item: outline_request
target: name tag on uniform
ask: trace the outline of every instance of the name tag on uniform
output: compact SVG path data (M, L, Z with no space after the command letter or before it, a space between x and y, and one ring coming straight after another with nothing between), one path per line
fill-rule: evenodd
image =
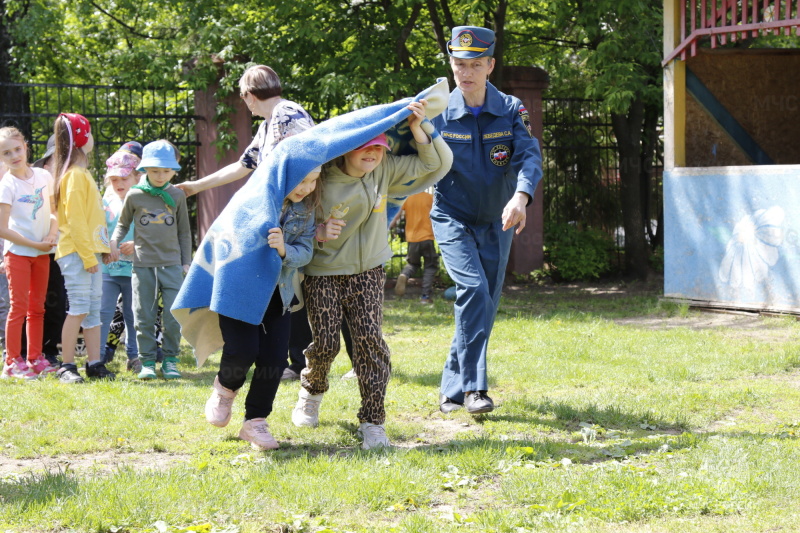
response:
M498 139L504 139L512 137L512 132L508 130L503 131L499 131L490 133L483 134L483 141Z

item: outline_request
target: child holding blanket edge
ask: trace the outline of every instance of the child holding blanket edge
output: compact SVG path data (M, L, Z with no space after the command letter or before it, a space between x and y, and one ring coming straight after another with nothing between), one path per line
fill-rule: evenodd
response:
M362 402L358 415L364 450L390 445L384 429L385 416L384 401L391 368L390 351L382 336L383 289L386 277L383 265L393 254L388 243L387 196L398 197L439 181L437 171L447 164L440 145L435 145L422 128L427 100L411 102L407 108L413 113L407 118L419 155L395 156L384 151L390 148L383 133L335 160L325 168L322 208L329 218L317 227L318 246L310 263L306 266L303 287L314 342L305 350L307 365L301 374L301 387L297 404L291 416L295 426L318 426L319 406L328 387L328 373L340 346L339 339L343 313L350 328L354 346L353 365L358 379Z

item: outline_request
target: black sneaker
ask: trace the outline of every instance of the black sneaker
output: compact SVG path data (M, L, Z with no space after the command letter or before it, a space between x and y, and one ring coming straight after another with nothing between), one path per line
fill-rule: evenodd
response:
M440 393L439 404L439 408L442 413L447 414L454 411L462 408L464 404L456 402L448 397Z
M83 377L78 373L77 367L73 364L62 364L58 370L56 371L56 375L61 383L70 384L83 383L84 381Z
M93 379L102 379L115 380L115 374L107 369L105 365L101 362L93 365L86 364L85 372L87 377Z
M49 355L45 354L46 359L51 365L56 367L60 367L61 363L57 356L55 355Z
M471 414L478 414L490 412L494 410L494 405L492 400L486 393L486 391L475 391L465 393L465 399L464 404L467 411Z

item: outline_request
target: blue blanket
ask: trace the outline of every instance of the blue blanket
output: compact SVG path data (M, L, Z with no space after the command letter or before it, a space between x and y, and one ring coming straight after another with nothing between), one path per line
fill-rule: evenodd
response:
M182 334L194 348L198 366L202 365L209 355L223 346L218 320L219 313L251 324L260 324L275 289L281 268L281 258L267 243L268 229L278 226L284 198L315 168L356 148L380 134L404 122L411 113L406 107L413 100L428 99L426 113L428 120L438 115L447 107L449 92L446 79L442 78L417 96L389 104L370 107L333 118L279 143L254 172L247 182L234 196L207 232L196 253L188 274L172 307L173 314L180 324ZM423 128L432 133L432 125L426 120ZM439 136L434 142L443 142Z

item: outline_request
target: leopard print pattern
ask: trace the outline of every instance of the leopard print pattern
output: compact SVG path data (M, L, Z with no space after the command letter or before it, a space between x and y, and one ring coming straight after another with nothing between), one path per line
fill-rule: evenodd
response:
M310 394L320 394L329 390L328 375L333 361L340 350L340 335L342 316L346 318L353 341L353 366L358 379L362 402L358 414L359 421L382 425L385 420L384 404L387 386L391 370L390 351L382 336L382 324L383 290L386 278L383 266L352 275L306 276L302 286L313 337L313 341L305 351L307 365L301 374L301 384Z

